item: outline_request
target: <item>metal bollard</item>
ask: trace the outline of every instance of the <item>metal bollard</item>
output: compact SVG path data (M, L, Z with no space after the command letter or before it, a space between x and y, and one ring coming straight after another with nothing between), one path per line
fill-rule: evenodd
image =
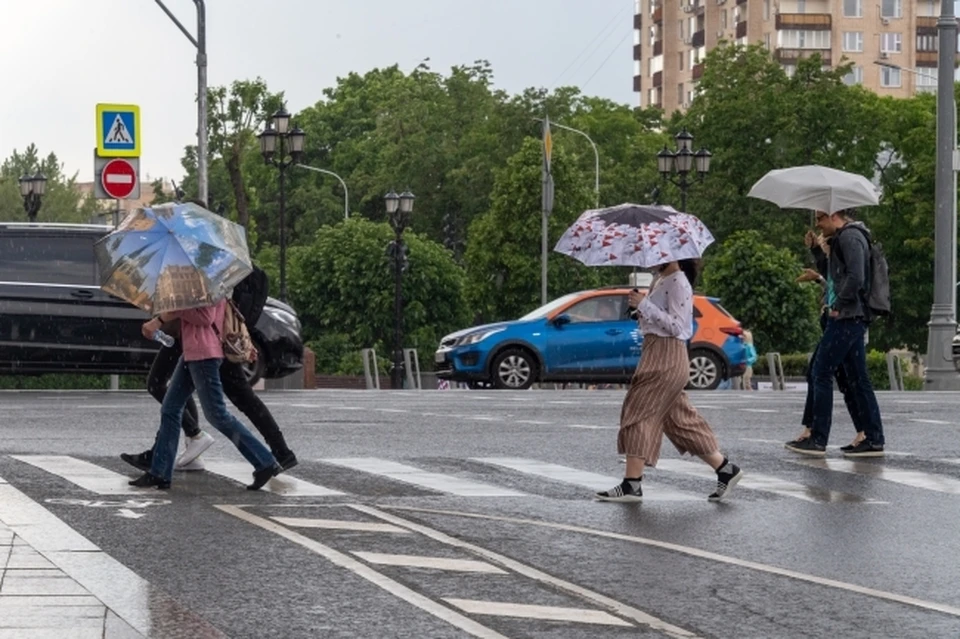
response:
M371 348L361 349L363 362L365 382L366 382L366 389L380 389L380 376L377 356L375 350Z
M889 386L892 391L904 391L902 363L899 357L891 351L886 354L886 358L889 380Z
M767 352L767 359L772 387L772 390L785 390L785 378L779 352Z
M406 380L405 387L411 389L422 390L422 382L419 362L417 350L412 348L403 349L403 353L406 375ZM414 366L416 371L416 377L414 377Z

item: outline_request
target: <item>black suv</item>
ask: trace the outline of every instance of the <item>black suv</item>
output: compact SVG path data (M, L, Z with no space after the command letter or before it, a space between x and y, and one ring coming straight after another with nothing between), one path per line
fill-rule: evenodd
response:
M108 225L28 224L0 222L0 374L35 374L61 372L118 374L143 374L148 371L159 345L142 337L140 326L150 315L128 303L101 290L93 246L96 241L112 230ZM303 346L300 334L301 325L293 308L269 297L252 335L259 352L257 362L246 371L253 384L262 377L275 378L289 375L302 367Z

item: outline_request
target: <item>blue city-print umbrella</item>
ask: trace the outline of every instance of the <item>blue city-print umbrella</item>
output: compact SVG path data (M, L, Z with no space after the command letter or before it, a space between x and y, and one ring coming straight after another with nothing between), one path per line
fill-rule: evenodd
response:
M118 228L94 244L100 273L101 289L153 314L212 305L228 296L234 287L252 271L244 228L195 204L179 203L139 209L127 216Z
M647 268L673 261L700 258L705 250L715 239L703 223L693 215L677 211L669 206L626 203L612 207L586 211L568 228L555 247L555 251L571 256L587 265L596 266L629 266Z

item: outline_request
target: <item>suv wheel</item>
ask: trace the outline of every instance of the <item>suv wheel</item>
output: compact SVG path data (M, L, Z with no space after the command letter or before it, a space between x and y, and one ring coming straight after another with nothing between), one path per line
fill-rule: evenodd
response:
M266 356L262 347L254 340L254 345L257 352L257 358L255 362L242 364L243 369L250 386L254 386L259 381L263 378L266 372Z
M533 356L530 352L522 349L508 349L499 354L494 360L491 372L494 387L500 389L525 390L533 384L536 378L537 365Z
M714 390L721 382L722 363L716 354L707 350L695 350L690 353L690 370L688 388L694 390Z

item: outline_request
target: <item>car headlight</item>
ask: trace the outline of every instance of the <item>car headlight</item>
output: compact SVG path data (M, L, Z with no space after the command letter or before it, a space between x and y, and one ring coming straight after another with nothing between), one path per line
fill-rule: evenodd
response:
M282 309L275 307L265 307L264 310L270 317L282 323L292 327L299 333L301 330L301 324L296 315Z
M458 339L454 346L461 346L475 344L485 339L490 336L503 331L506 328L496 328L494 329L486 330L468 334Z

